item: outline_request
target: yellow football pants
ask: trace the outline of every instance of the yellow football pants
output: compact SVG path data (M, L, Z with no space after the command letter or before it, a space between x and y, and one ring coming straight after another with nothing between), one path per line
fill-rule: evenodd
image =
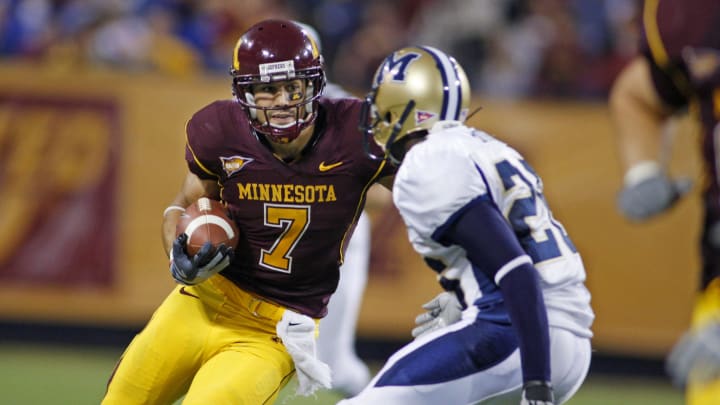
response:
M692 327L697 328L706 324L710 321L720 319L720 278L715 278L699 296L694 307L692 321ZM720 404L720 380L716 380L705 384L694 383L690 383L687 388L686 395L687 405L716 405Z
M211 404L215 405L234 404L272 404L294 373L294 363L276 333L276 325L284 313L284 307L261 300L239 288L219 274L196 286L177 286L156 311L147 326L134 339L123 354L109 383L102 405L171 404L185 394L184 405Z

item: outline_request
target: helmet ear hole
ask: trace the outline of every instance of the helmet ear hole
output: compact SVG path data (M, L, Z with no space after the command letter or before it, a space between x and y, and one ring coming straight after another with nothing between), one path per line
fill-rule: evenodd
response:
M393 122L393 116L391 112L389 111L388 110L383 118L384 121L389 124Z

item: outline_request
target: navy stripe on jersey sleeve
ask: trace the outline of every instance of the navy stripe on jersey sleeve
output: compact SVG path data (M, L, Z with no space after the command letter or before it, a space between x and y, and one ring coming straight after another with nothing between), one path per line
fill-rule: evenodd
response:
M513 324L518 334L522 361L523 377L525 381L534 380L550 381L550 354L547 315L537 271L504 218L493 201L485 196L473 200L433 235L437 241L446 245L455 244L464 248L468 258L473 264L495 280L500 288Z

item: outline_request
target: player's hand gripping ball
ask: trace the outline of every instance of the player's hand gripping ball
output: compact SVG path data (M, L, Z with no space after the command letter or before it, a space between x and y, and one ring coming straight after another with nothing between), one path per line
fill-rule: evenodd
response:
M238 230L220 202L205 198L201 198L186 209L185 213L181 216L176 228L177 237L174 242L171 254L170 271L172 276L176 282L186 285L194 285L200 283L218 273L228 266L234 255L233 251L238 240Z
M237 244L239 235L239 230L220 201L202 197L186 208L185 212L181 215L176 227L176 237L183 233L187 234L186 250L189 257L195 256L205 243L209 241L215 250L222 244L229 248L235 248Z

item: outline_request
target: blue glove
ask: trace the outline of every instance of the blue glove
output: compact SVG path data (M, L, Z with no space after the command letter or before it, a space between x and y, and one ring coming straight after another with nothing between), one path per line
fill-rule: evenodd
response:
M203 245L195 256L191 258L186 254L187 235L183 232L173 243L170 268L171 273L176 282L186 285L195 285L218 273L228 266L233 256L233 249L222 244L216 249L208 242Z
M625 177L625 185L618 196L618 207L621 213L629 219L638 221L648 219L670 208L692 188L692 181L686 178L673 180L666 175L656 162L643 162L630 169Z
M554 397L552 385L546 381L533 380L526 382L523 386L523 390L520 405L554 405Z

